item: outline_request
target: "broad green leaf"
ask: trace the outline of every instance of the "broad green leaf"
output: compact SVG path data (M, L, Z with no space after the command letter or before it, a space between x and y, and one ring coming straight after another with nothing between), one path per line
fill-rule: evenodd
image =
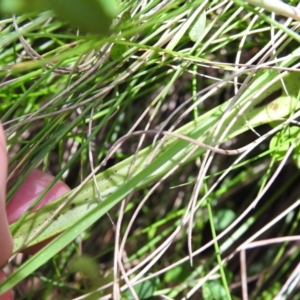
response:
M165 282L173 284L176 282L180 283L190 276L193 270L193 269L188 263L184 263L184 264L179 265L172 268L165 273L164 280Z
M151 299L159 284L159 278L157 277L151 279L138 284L135 287L134 285L134 289L139 299ZM129 289L125 293L126 299L128 300L135 299L132 295Z
M106 35L109 33L109 29L116 14L116 9L115 0L42 0L38 1L36 0L32 1L22 0L3 0L0 5L0 10L9 13L18 13L49 9L54 10L55 13L64 20L68 21L71 25L85 32L102 35Z
M1 0L0 3L0 12L2 12L10 14L15 14L40 10L47 9L47 1L45 0L33 0L29 1L23 0Z
M111 60L116 60L121 58L124 53L128 50L128 46L120 44L114 44L111 49L110 52L110 56Z
M115 15L115 0L52 0L48 0L49 7L55 11L57 15L66 20L71 24L76 27L83 31L97 34L102 35L107 35L109 32L109 28Z
M212 299L217 300L228 299L226 293L225 289L221 281L222 280L212 280L214 281L209 281L205 284L203 286L202 292L202 296L204 300L210 300Z
M202 11L199 16L198 19L197 17L191 26L191 27L189 31L189 35L190 39L194 42L197 42L202 36L205 31L206 21L206 12L204 11Z
M77 257L70 262L69 266L68 266L71 272L79 272L83 274L86 277L90 279L95 279L99 277L98 267L97 263L91 257L84 255L80 255L82 256Z
M168 50L173 50L176 46L182 37L188 33L190 28L194 22L194 21L198 19L198 15L202 13L204 9L205 5L207 5L207 1L204 1L196 10L191 13L187 19L173 37L168 44L165 49Z
M293 141L299 141L300 135L300 128L295 126L290 126L279 132L271 139L269 148L272 150L271 155L276 161L281 161L285 155L291 145L292 140ZM294 150L293 158L298 167L299 167L300 146L299 142L298 142Z
M229 209L221 209L217 211L216 211L214 215L214 221L215 229L219 231L223 230L232 223L236 216L235 212Z
M121 17L119 21L119 24L121 24L132 19L131 17L130 10L129 12L128 10L124 12Z

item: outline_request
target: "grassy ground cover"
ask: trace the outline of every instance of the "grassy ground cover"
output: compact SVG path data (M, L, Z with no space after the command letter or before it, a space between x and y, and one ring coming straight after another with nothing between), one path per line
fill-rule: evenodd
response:
M270 299L295 299L299 298L299 160L299 28L298 22L255 8L241 1L180 1L132 1L116 1L118 13L108 34L84 33L50 11L25 13L1 19L0 45L1 49L0 116L6 132L10 159L10 182L7 197L8 202L32 168L38 168L55 176L54 182L61 179L73 189L70 193L32 214L28 214L10 226L15 240L15 255L8 265L10 275L0 289L14 288L17 299ZM59 233L58 237L32 257L18 252L26 247Z

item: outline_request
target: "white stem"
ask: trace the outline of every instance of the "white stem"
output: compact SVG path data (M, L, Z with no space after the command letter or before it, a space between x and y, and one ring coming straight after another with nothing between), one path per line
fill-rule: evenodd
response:
M271 12L291 18L300 21L300 10L296 7L294 7L281 1L282 0L249 0L245 1L252 5L263 8Z

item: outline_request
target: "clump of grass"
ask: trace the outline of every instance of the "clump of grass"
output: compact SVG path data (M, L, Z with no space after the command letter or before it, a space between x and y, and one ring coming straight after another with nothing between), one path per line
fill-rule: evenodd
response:
M280 17L271 21L231 2L209 1L177 1L133 1L122 5L111 36L103 38L79 33L49 12L26 14L2 20L1 87L1 119L6 129L10 159L12 183L8 193L8 201L29 172L37 167L56 176L54 180L63 179L73 190L70 194L12 225L17 247L43 240L52 234L64 231L57 239L31 258L23 256L11 262L12 275L3 283L2 288L15 287L18 297L46 298L55 297L67 298L144 299L155 297L205 299L266 299L276 297L297 298L297 263L300 256L296 246L298 227L298 155L291 152L298 142L298 131L290 128L290 124L298 125L298 46L296 40L297 24ZM26 227L32 235L42 228L32 228L32 220L45 220L42 232L32 240L31 234L22 241L20 231ZM201 34L190 37L194 25ZM276 132L276 142L268 144Z

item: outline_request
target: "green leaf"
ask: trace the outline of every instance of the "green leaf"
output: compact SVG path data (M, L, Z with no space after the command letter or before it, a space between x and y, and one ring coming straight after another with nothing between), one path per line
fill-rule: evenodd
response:
M128 49L129 48L125 45L118 44L114 44L111 49L110 54L110 59L112 60L116 60L122 57L122 56Z
M165 282L169 282L174 283L179 278L183 271L183 266L181 265L178 266L171 269L167 272L166 271L165 278Z
M205 30L206 20L206 12L204 11L202 11L197 19L193 22L189 31L189 35L190 39L194 42L197 42L202 36Z
M136 285L134 288L135 291L138 296L139 299L148 299L152 297L158 286L159 282L159 278L157 277L151 279ZM126 299L129 300L134 299L129 289L125 292L126 296Z
M271 155L276 161L281 161L285 155L287 151L291 145L292 142L298 139L299 139L300 128L295 126L291 126L277 133L271 140L269 148L272 150ZM294 159L297 166L299 167L299 162L300 146L298 142L294 150L293 159Z
M50 8L54 10L58 16L65 19L70 22L73 26L77 27L83 31L101 35L107 35L109 32L109 28L116 13L115 10L115 2L111 0L48 0L48 4Z
M227 299L226 294L226 292L224 287L222 284L221 280L216 280L212 281L209 281L205 284L203 285L202 294L203 299L208 300L212 300L212 299L216 300Z
M100 35L105 35L109 34L109 29L116 14L116 6L114 0L39 0L41 1L35 0L30 1L26 0L3 0L0 4L0 11L7 13L19 13L49 9L53 10L58 16L67 21L73 26L80 29L81 31Z
M69 266L70 270L75 273L76 272L80 272L86 277L92 279L98 278L99 274L98 273L98 266L94 260L91 257L83 255L72 260Z
M45 0L30 0L32 1L24 0L4 0L0 1L0 12L2 12L10 14L17 14L27 12L40 10L47 9L47 1Z
M236 217L236 215L233 210L227 209L219 209L214 215L214 222L216 230L220 231L223 230L231 224Z
M121 24L132 19L131 16L130 11L126 10L128 11L125 11L122 15L120 19L119 24Z

